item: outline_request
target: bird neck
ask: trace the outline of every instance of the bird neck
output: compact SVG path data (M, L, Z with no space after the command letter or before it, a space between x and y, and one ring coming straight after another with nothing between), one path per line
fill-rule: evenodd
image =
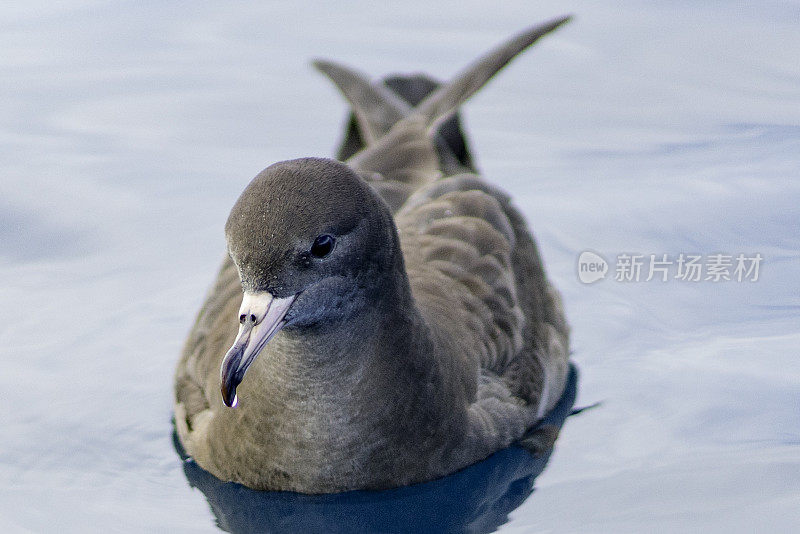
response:
M358 396L369 394L368 390L379 391L394 387L393 382L427 359L417 356L431 354L432 344L427 326L418 312L401 259L390 272L380 278L363 299L356 299L364 303L343 316L309 327L283 329L266 347L270 354L264 360L269 363L263 370L271 377L266 383L275 388L305 388L305 395L313 395L315 391L328 398L341 397L337 402L345 402L348 398L358 402Z
M369 287L352 300L360 302L359 306L349 309L347 314L323 321L309 328L293 329L286 334L297 347L299 357L312 361L315 367L323 366L327 363L334 364L341 360L349 360L366 365L372 361L385 359L396 360L398 356L420 350L419 345L424 345L427 330L416 307L401 258L393 267L392 271L372 282Z
M459 432L440 431L443 424L456 427L465 423L452 408L459 395L443 376L430 331L416 307L407 278L403 271L387 282L377 303L349 316L342 324L335 323L323 329L293 329L282 331L267 346L270 352L261 371L258 395L264 400L255 404L263 413L262 421L281 421L281 426L269 429L277 445L275 455L298 451L330 459L333 454L349 454L353 450L379 448L390 442L405 447L429 442L426 436L432 432L459 437ZM335 451L328 446L332 441L340 444Z

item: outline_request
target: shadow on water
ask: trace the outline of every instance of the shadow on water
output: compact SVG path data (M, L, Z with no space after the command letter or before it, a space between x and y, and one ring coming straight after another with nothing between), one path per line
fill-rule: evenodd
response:
M534 480L544 469L552 452L552 447L538 456L521 447L513 446L493 454L485 460L446 477L429 482L384 491L356 491L325 495L311 495L289 492L256 491L236 483L222 482L189 459L184 462L184 472L190 484L205 494L220 528L233 533L256 532L352 533L369 532L464 532L479 533L492 532L508 521L508 514L522 504L533 491ZM559 402L536 428L560 428L571 412L577 390L577 369L571 366L568 384ZM181 455L185 456L174 434L175 447Z

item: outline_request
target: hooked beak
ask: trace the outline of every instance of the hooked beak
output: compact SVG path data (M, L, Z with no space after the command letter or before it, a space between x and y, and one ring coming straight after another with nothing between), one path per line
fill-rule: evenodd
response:
M253 293L245 292L239 312L239 332L235 341L224 357L221 367L221 391L224 404L229 407L235 407L238 401L236 394L236 389L243 379L248 368L263 348L270 340L285 324L284 318L295 299L296 295L285 298L276 298L267 291Z

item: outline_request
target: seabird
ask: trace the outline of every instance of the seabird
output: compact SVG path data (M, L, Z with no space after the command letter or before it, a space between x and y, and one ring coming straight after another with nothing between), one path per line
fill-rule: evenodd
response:
M175 379L175 422L181 445L199 465L217 477L256 489L324 493L403 486L448 475L520 440L559 400L568 376L568 328L558 293L547 280L538 250L524 220L507 195L480 176L474 168L458 124L453 122L459 106L520 52L570 19L564 17L527 29L486 54L445 84L386 83L374 82L356 70L331 61L316 61L314 65L334 82L351 105L354 125L340 153L343 160L304 158L272 164L253 179L233 206L225 227L228 253L184 346Z

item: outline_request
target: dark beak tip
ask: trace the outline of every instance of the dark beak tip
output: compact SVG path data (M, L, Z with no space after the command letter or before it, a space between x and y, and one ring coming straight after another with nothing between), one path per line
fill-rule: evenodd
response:
M220 387L220 391L223 403L226 407L233 408L237 406L237 388L241 381L241 377L238 368L241 357L241 350L234 350L235 345L225 357L221 366Z
M223 403L226 407L231 408L235 408L237 404L236 402L236 398L232 399L223 397Z
M224 405L230 408L235 408L238 404L238 400L236 392L236 386L228 387L224 382L221 388L221 392L222 400Z

